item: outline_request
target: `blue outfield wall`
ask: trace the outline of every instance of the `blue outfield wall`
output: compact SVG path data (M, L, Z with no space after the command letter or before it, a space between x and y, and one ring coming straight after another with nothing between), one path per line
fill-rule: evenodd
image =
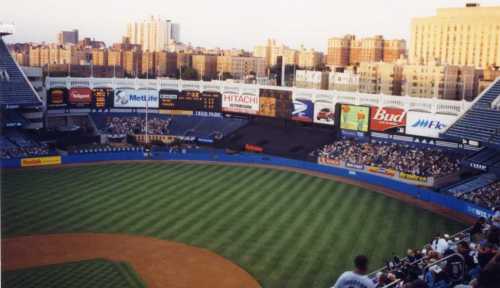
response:
M460 200L449 195L438 193L431 190L365 172L357 171L344 168L320 165L315 163L262 154L242 153L231 155L227 154L220 150L202 150L190 150L187 154L162 152L155 152L150 160L159 160L215 161L219 162L259 164L296 168L324 173L351 179L355 181L363 182L387 188L407 194L418 199L439 205L473 217L491 217L494 212L465 201ZM142 152L112 152L110 153L98 153L82 154L62 156L62 164L88 163L106 161L119 161L142 160L146 159ZM2 160L2 168L20 168L20 159Z

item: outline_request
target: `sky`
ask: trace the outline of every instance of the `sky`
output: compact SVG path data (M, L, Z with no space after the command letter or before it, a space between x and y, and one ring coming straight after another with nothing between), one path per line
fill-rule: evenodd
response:
M328 37L354 34L360 37L376 35L382 35L386 38L401 38L408 39L411 18L435 15L436 8L447 7L461 7L472 1L454 0L279 0L141 0L137 1L121 0L13 0L2 3L0 11L0 22L15 24L15 34L6 38L6 42L56 42L58 31L76 29L80 30L80 38L89 37L104 41L109 45L119 41L126 31L126 24L130 21L141 20L154 14L181 24L181 42L204 47L239 48L250 50L256 45L265 43L266 39L273 38L293 48L297 48L301 45L321 51L326 51ZM475 0L484 6L499 5L499 0Z

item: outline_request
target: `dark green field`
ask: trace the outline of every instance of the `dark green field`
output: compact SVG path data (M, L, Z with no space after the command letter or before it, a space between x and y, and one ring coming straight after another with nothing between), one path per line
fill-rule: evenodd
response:
M101 259L96 259L77 262L44 266L40 267L16 270L3 273L2 278L2 286L10 288L37 287L37 288L54 287L88 287L111 288L142 288L146 286L132 268L128 264L120 262L113 262Z
M435 233L460 231L465 226L440 216L373 192L349 185L300 174L260 168L208 165L180 164L115 164L77 167L5 171L2 175L2 237L41 233L85 232L130 233L177 241L209 249L240 265L260 281L264 287L328 287L344 269L350 269L353 256L361 252L372 258L372 269L376 268L394 253L403 254L407 248L419 246L430 240Z

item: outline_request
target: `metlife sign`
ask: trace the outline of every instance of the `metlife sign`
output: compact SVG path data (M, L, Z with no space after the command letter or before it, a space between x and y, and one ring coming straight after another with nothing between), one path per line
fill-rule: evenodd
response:
M114 107L119 108L146 108L146 100L147 102L147 108L159 108L159 100L158 91L154 90L142 90L128 89L116 89L114 97Z
M457 120L457 116L449 115L427 113L411 111L407 112L406 134L434 138L438 138L440 133L442 133Z

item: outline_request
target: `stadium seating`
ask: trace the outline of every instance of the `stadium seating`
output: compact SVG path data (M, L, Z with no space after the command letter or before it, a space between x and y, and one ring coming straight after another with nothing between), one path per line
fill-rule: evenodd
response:
M234 118L198 117L200 116L172 116L157 114L149 114L150 128L149 133L154 134L178 136L192 136L196 138L213 139L217 133L220 136L226 135L245 125L246 120L242 119ZM144 133L143 125L136 125L136 121L144 121L146 114L126 113L92 113L91 115L97 128L103 133L108 134L116 134L110 123L114 117L116 121L122 123L119 130L124 134L140 134Z
M448 192L454 195L458 195L470 192L478 189L488 185L496 181L496 177L495 175L491 173L486 173L488 174L481 174L481 175L471 179L469 179L464 182L457 184L452 187L447 189Z
M473 140L489 144L487 143L500 147L500 110L493 108L493 103L500 94L500 79L497 79L492 86L485 91L483 95L479 97L472 107L443 134L443 137L460 141L463 139Z
M21 105L38 106L42 104L33 88L10 54L1 37L0 39L0 105Z
M286 123L281 120L267 119L254 119L247 125L225 138L223 146L236 150L240 150L245 149L245 145L248 144L262 148L264 153L269 154L294 158L297 159L304 159L308 158L309 154L321 146L334 140L334 130L330 128L321 128L310 126L302 126L301 124L289 122Z

